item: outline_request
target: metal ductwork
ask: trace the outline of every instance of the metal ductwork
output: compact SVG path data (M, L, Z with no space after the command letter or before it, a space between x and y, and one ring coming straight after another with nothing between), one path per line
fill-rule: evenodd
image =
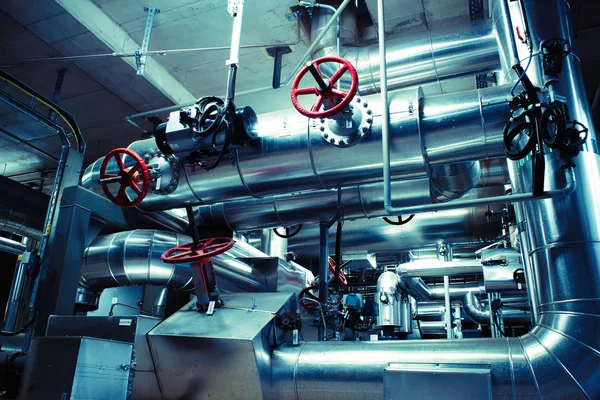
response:
M474 293L470 292L463 297L463 309L466 315L479 325L490 325L492 320L491 317L491 312L489 307L484 306L475 295ZM530 314L522 310L510 308L502 308L502 317L506 324L519 323L527 325L531 324L531 319Z
M495 237L497 230L497 224L489 224L485 216L485 207L445 211L434 213L417 214L408 224L400 226L391 226L381 218L377 218L345 221L343 228L342 253L350 253L367 249L372 253L393 251L398 252L424 248L440 241L451 241L455 243L478 241L482 238L488 238ZM319 242L319 227L317 223L304 226L298 235L289 240L288 250L309 257L317 257L319 248L315 244ZM330 249L334 249L335 233L332 228L329 239Z
M372 127L356 145L349 147L337 147L325 141L315 120L307 126L308 120L294 111L285 113L279 112L259 116L258 138L252 145L235 149L231 156L231 162L222 163L210 172L192 164L182 169L183 178L175 191L167 196L150 192L139 207L146 211L171 209L186 203L201 205L317 189L328 189L382 181L381 134L382 106L378 95L361 99L372 111ZM500 86L491 88L425 98L416 90L409 94L396 92L390 94L391 174L393 180L413 179L428 176L428 169L447 164L470 162L483 159L504 157L502 135L503 127L510 115L506 105L509 98L509 86ZM81 185L100 194L102 190L98 183L101 159L87 168ZM131 143L129 148L142 156L158 152L153 138Z
M267 196L263 198L227 202L197 207L195 211L196 221L199 225L225 225L234 230L251 230L269 227L289 226L301 223L318 222L323 212L333 216L338 210L338 198L343 205L345 219L371 218L388 215L383 206L383 183L372 183L357 186L340 188L341 194L336 190L318 190L286 195ZM503 194L502 185L506 184L508 178L504 161L499 159L482 162L482 167L470 169L480 172L475 180L471 175L457 175L456 181L471 178L471 184L452 186L449 181L445 187L456 195L463 194L476 186L480 189L470 190L464 198L473 198ZM411 206L432 202L432 186L428 178L392 182L392 201L395 206ZM498 188L482 188L496 185Z
M600 174L600 158L596 147L597 139L591 122L582 84L579 60L574 56L566 56L555 91L566 98L572 116L590 129L589 136L576 159L575 178L578 184L575 192L563 198L527 202L523 204L523 223L530 247L527 255L537 284L538 314L536 325L529 333L517 338L451 341L407 342L343 343L309 342L297 347L285 345L276 350L272 358L273 397L281 399L292 398L312 399L321 398L359 399L382 396L384 373L390 364L417 365L465 362L489 368L493 398L600 399L600 346L596 333L600 328L600 232L596 223L600 208L595 192ZM567 2L563 0L523 0L525 13L535 51L539 49L541 39L565 38L574 43ZM513 188L518 193L531 190L531 162L511 163ZM565 178L556 152L546 153L546 185L555 188L565 184ZM532 79L540 70L537 56L530 68ZM518 43L521 63L527 62L526 50ZM494 14L498 13L503 0L496 0L494 4ZM542 87L544 82L538 78L534 83Z
M193 287L190 264L168 264L161 261L161 254L170 249L182 244L191 242L191 238L177 233L153 230L133 230L97 237L85 251L83 264L81 268L81 285L78 297L78 303L93 305L102 290L106 288L133 285L148 285L161 286L177 290L191 291ZM225 253L212 258L220 288L227 292L252 292L275 291L279 282L270 280L262 271L243 262L238 258L267 257L264 253L241 241L236 241L235 246ZM280 270L276 278L284 283L291 283L290 290L296 286L298 290L304 288L307 277L306 270L298 266L294 268L289 266L287 271Z
M497 40L490 20L482 20L456 27L428 30L427 32L399 37L387 41L386 57L388 73L388 89L392 90L434 83L452 78L497 71L500 65ZM379 75L379 49L376 44L365 47L356 47L356 22L355 9L348 6L340 16L340 56L349 60L355 65L359 78L358 93L363 96L380 92ZM314 58L337 53L336 30L334 25L313 52ZM311 26L311 37L315 39L324 28L334 11L324 8L314 8Z

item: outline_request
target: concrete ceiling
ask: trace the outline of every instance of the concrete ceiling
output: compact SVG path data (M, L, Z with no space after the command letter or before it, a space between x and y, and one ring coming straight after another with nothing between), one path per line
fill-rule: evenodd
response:
M230 40L231 18L227 12L227 0L4 0L0 6L0 64L29 59L135 51L141 45L147 13L143 7L153 7L161 10L155 16L149 50L159 50L227 46ZM124 146L140 137L141 131L124 121L126 116L191 100L201 96L224 94L227 73L225 61L228 57L228 50L188 52L149 57L144 77L136 75L134 58L107 57L90 60L13 65L2 68L47 97L52 97L58 69L67 68L59 104L74 115L88 144L85 161L91 162L116 147ZM51 132L5 105L0 103L0 173L22 181L37 181L40 171L54 169L61 144ZM291 44L292 53L284 56L282 78L286 78L307 48L308 40L304 29L298 30L298 22L286 17L297 4L295 0L246 0L243 24L242 45L258 45ZM469 0L404 0L386 2L386 24L390 37L408 35L416 32L459 24L469 20ZM241 50L237 90L241 92L271 86L273 60L262 47ZM592 97L600 81L599 55L595 49L599 31L593 29L580 32L578 39L579 54L582 60L588 91ZM291 107L288 97L289 90L284 88L237 97L238 104L249 104L259 112ZM597 2L572 1L578 27L592 27L600 23L600 10ZM376 30L371 21L376 14L376 0L363 0L360 36L365 43L376 39ZM463 79L447 85L442 90L461 90L475 85L473 79ZM14 137L29 142L47 154L29 148ZM486 17L488 0L483 3Z

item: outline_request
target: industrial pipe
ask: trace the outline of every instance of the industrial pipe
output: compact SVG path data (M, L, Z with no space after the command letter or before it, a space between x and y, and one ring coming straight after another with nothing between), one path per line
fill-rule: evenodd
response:
M231 162L223 163L209 172L193 164L184 168L176 190L168 196L150 192L139 206L142 210L153 211L176 208L187 202L193 205L208 204L310 190L343 187L381 181L383 164L381 157L382 122L387 118L381 114L385 107L377 95L361 99L372 111L372 127L359 143L350 147L336 147L324 140L318 127L307 123L307 119L294 112L264 114L259 117L258 138L252 145L232 150ZM502 131L510 115L508 105L509 85L462 93L422 98L416 93L391 93L389 105L390 124L389 159L393 159L388 176L394 180L402 180L428 177L428 169L440 165L459 163L504 156ZM102 159L89 166L82 180L83 186L98 193L103 193L98 181ZM131 143L129 148L142 156L158 152L154 138Z
M26 248L25 245L17 241L0 236L0 251L5 252L12 254L19 254L25 251Z
M410 277L408 278L401 278L400 284L410 295L418 300L443 300L445 297L445 288L442 286L429 286L420 277ZM485 294L486 292L484 284L453 284L449 286L449 294L451 300L458 300L463 298L467 293L474 292L480 294Z
M491 318L490 319L491 312L488 306L484 306L475 295L474 293L470 292L465 295L463 299L463 309L469 318L478 324L483 325L489 325ZM519 309L509 308L502 308L502 317L506 324L517 323L527 325L531 323L530 313Z
M528 254L538 287L538 321L529 333L517 338L416 342L345 342L327 343L309 342L299 346L283 346L276 350L272 358L272 397L282 399L292 398L313 399L320 398L361 399L383 396L383 374L390 363L439 365L465 363L480 365L490 369L492 397L497 398L550 398L587 399L600 398L599 374L600 348L596 333L600 328L600 231L596 223L600 208L594 191L600 184L600 158L595 149L597 138L590 120L577 57L569 56L563 60L563 71L559 76L558 93L567 99L571 116L590 128L589 137L576 158L575 179L578 183L578 190L564 197L523 203L523 217L531 247ZM574 43L567 4L564 0L523 0L533 45L537 50L540 40L563 37ZM520 194L531 188L531 168L528 162L516 164L516 173L512 178L515 190ZM558 186L565 183L556 151L546 155L547 183ZM447 387L422 386L422 397L434 397ZM540 70L536 59L531 75Z
M343 231L342 254L366 250L372 253L395 251L406 251L424 248L440 241L451 241L455 243L480 241L483 237L489 239L496 237L498 233L499 223L488 223L486 216L486 207L447 211L417 215L407 224L400 226L390 225L381 218L376 218L356 220L345 220ZM319 235L318 224L305 224L300 232L288 241L288 250L306 257L317 257L318 249L315 245L318 241ZM332 247L335 242L335 234L330 234L330 243Z
M333 216L339 208L338 199L343 206L345 219L371 218L388 215L383 206L383 183L371 183L357 186L343 187L338 198L338 190L318 190L292 194L269 196L258 199L251 199L235 201L228 201L212 205L199 206L195 211L195 218L198 225L210 225L227 226L233 230L250 230L279 227L319 221L321 213L326 212ZM490 160L482 163L479 177L471 184L477 187L464 195L464 199L482 198L489 197L499 193L504 193L504 187L508 178L504 160ZM393 200L394 206L412 206L430 202L432 190L429 179L423 178L406 181L392 182ZM456 194L471 189L472 185L451 187L445 184L445 188Z
M396 272L401 280L402 279L413 277L429 277L452 276L459 276L469 274L481 274L483 271L483 267L480 260L467 260L449 261L427 260L416 260L412 262L397 265Z

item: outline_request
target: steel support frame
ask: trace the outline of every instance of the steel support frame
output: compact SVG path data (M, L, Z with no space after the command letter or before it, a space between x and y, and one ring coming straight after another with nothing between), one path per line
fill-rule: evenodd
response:
M45 336L48 319L49 315L73 315L77 290L84 250L105 223L120 229L143 228L155 228L156 224L128 209L121 208L102 196L96 194L79 186L75 185L63 189L60 206L48 240L48 249L43 260L36 292L32 297L38 313L34 336Z

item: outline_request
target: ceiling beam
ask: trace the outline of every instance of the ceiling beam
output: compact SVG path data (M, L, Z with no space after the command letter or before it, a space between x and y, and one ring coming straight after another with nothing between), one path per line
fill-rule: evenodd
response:
M90 0L55 0L60 5L99 39L115 52L134 52L140 49L140 45L129 36L127 32L123 29ZM148 57L146 61L146 69L143 76L153 85L176 104L193 102L197 98L191 93L162 66L153 58ZM123 60L136 69L136 60L133 58L123 58Z

